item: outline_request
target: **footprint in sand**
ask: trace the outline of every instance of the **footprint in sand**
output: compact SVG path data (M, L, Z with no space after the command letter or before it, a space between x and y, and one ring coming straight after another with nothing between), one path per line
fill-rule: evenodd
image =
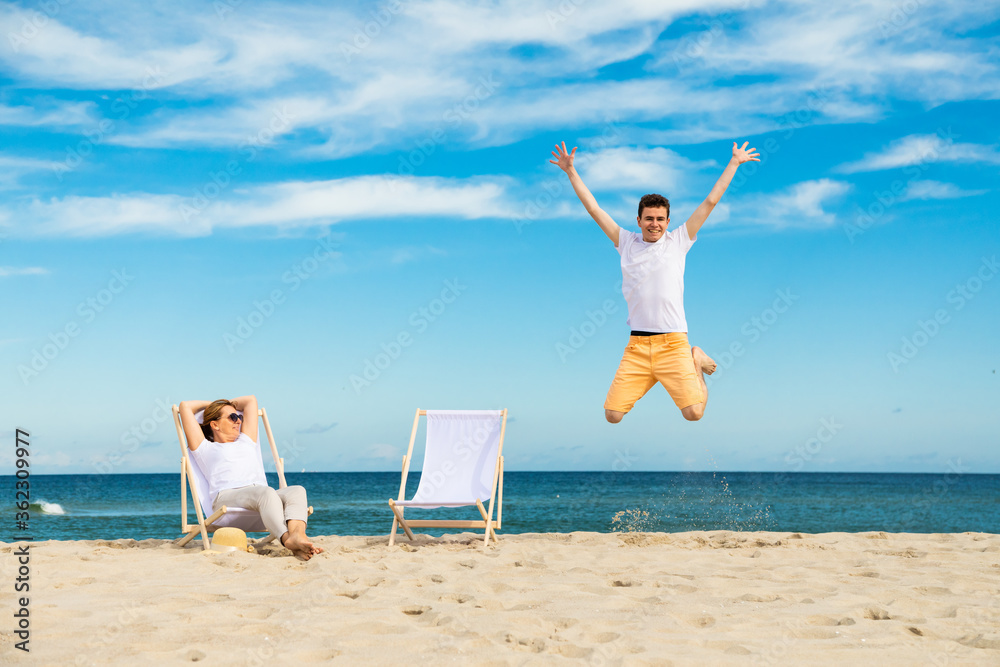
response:
M412 616L417 616L421 615L425 613L432 608L428 606L416 605L411 605L401 609L402 613Z
M347 590L336 593L336 595L342 597L346 597L352 600L357 599L361 595L363 591L345 591Z
M890 620L891 618L887 611L883 609L875 607L872 607L865 610L864 617L871 620Z
M724 652L725 654L736 655L750 655L751 651L745 647L740 645L734 645L727 648Z
M687 621L690 625L700 628L708 628L713 627L716 623L715 618L709 615L690 617Z
M659 585L658 583L658 587L663 587L675 593L686 594L694 593L699 591L698 587L682 584L667 584Z
M611 581L611 587L631 587L640 585L639 583L631 579L623 578L621 579L616 579Z
M996 639L990 639L986 638L981 635L966 635L956 640L959 643L972 648L981 649L1000 649L1000 640Z
M559 618L551 620L556 632L567 629L574 626L578 624L579 620L572 618Z
M556 649L557 653L565 657L575 659L589 659L594 652L593 649L586 648L570 644L560 644Z
M806 619L806 622L811 625L826 626L835 626L839 625L839 621L837 619L827 616L811 616Z
M539 653L545 650L545 640L538 638L519 638L511 634L506 634L506 643L511 644L516 648L533 652Z
M222 602L235 600L229 594L194 593L187 595L188 599L193 599L208 603Z
M772 602L781 599L780 595L768 594L760 595L752 593L748 593L739 597L738 600L746 602L755 602L759 603L764 602Z

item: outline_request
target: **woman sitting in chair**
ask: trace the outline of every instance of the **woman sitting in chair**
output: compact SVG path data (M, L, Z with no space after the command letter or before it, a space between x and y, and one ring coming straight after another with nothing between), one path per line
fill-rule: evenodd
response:
M270 488L265 477L258 438L257 401L253 395L231 400L201 401L182 401L178 407L183 427L192 458L208 481L214 510L224 505L239 507L257 511L269 533L301 560L307 560L324 549L313 545L304 532L308 515L305 488L291 485L279 490ZM195 414L204 409L202 424L198 424ZM254 416L245 420L239 412Z

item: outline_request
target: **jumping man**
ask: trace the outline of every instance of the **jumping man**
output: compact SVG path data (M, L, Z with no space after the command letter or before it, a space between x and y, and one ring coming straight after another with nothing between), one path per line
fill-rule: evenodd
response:
M647 194L639 201L637 221L641 234L621 229L609 215L600 208L574 167L575 147L568 153L564 142L551 153L556 159L550 161L566 173L580 201L620 253L624 296L628 305L628 324L632 330L629 341L605 402L605 415L608 422L618 423L640 398L659 381L688 421L702 419L708 396L704 375L715 372L716 364L701 348L689 346L683 304L683 278L686 254L696 239L697 233L728 187L740 164L749 161L759 161L759 154L745 142L740 149L734 141L731 159L709 194L684 224L667 233L670 201L658 194Z

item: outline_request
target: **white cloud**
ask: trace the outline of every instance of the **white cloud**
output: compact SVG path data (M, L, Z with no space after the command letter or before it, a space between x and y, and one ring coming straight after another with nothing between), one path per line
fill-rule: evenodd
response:
M577 152L577 159L585 162L580 171L585 183L593 190L627 189L631 191L644 190L666 193L672 193L683 188L689 179L689 174L706 168L719 166L712 160L695 162L671 150L662 147L646 148L615 147L590 154Z
M958 36L976 26L988 25L997 18L998 8L923 3L899 19L899 2L857 0L835 3L818 3L807 0L795 0L748 8L728 22L708 23L704 30L667 45L668 52L660 60L659 69L688 78L712 75L716 78L745 74L780 75L798 81L804 88L851 91L853 98L896 96L939 104L947 100L974 97L996 98L998 70L995 58L983 43ZM885 24L902 20L898 31Z
M738 210L748 210L756 212L752 217L737 214L736 223L746 219L758 225L780 228L827 227L836 223L836 216L824 208L851 190L851 184L824 178L797 183L776 193L756 196L735 204Z
M0 189L16 187L19 178L28 173L45 170L55 170L60 167L62 163L19 156L5 155L0 154ZM0 213L0 220L4 219Z
M282 134L303 156L342 157L376 149L407 149L439 128L446 131L445 143L479 147L506 144L551 128L572 132L615 117L620 125L656 121L656 128L624 128L631 144L690 143L774 130L781 115L807 110L805 124L877 120L888 111L887 95L932 104L959 99L997 98L1000 90L997 62L984 39L958 36L996 19L997 8L921 4L902 18L905 25L887 37L885 23L897 21L898 2L815 3L790 0L760 8L739 0L713 2L629 0L614 3L501 0L485 4L451 0L430 0L389 11L389 4L348 9L324 5L244 4L221 16L205 3L152 3L126 7L112 4L84 11L67 5L16 52L0 54L13 78L33 84L99 90L145 87L151 70L159 72L150 89L166 89L159 99L211 100L211 104L163 105L153 114L138 114L109 141L136 147L237 145L262 128L271 109L286 104L297 116ZM706 29L673 41L660 40L662 29L686 16L706 21ZM604 67L651 57L644 71L608 78L596 76ZM17 32L27 12L11 6L0 12L0 29ZM477 99L476 91L483 76L499 82L498 90ZM457 124L444 117L457 107L465 111Z
M51 272L43 267L20 267L0 266L0 277L2 277L36 275L47 275Z
M0 125L37 127L50 126L59 128L92 125L98 122L95 118L96 106L91 102L69 102L39 99L35 99L31 105L14 105L0 104Z
M840 173L852 173L876 171L936 162L981 163L1000 164L1000 152L996 147L979 144L953 142L953 138L936 135L918 135L914 134L894 141L880 151L867 154L860 160L843 164L834 169Z
M90 237L142 232L184 236L202 236L220 228L273 227L281 229L327 225L346 220L428 217L471 219L509 216L511 211L506 200L506 182L502 177L459 179L363 176L323 181L297 181L263 185L232 192L217 200L203 203L191 198L170 194L118 194L102 197L69 196L48 201L34 200L21 209L0 212L15 223L7 228L10 236L33 237L73 236Z
M907 189L901 197L901 201L916 200L929 200L950 199L981 195L990 191L985 189L975 190L965 190L952 183L929 180L916 180L909 183Z
M122 89L153 88L182 82L202 75L224 56L221 51L201 43L189 44L174 43L153 49L144 49L138 35L142 30L124 30L116 35L117 40L82 33L64 23L62 15L48 16L39 26L41 13L8 5L0 8L0 33L7 36L8 48L0 49L0 60L21 78L54 86L83 89ZM116 32L123 26L114 26L114 20L125 18L120 15L114 18L104 17ZM163 19L150 14L147 19L163 28ZM91 20L86 23L91 30L101 23ZM33 23L36 27L35 31L24 27ZM150 72L159 73L151 80Z

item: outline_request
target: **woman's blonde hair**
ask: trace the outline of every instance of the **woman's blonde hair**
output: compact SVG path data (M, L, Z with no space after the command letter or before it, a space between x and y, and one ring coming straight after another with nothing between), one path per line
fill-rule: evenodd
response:
M237 410L235 405L230 401L226 399L220 399L213 402L207 407L204 410L201 427L206 439L214 442L214 438L210 424L212 421L216 421L222 419L222 410L224 406L230 406Z

